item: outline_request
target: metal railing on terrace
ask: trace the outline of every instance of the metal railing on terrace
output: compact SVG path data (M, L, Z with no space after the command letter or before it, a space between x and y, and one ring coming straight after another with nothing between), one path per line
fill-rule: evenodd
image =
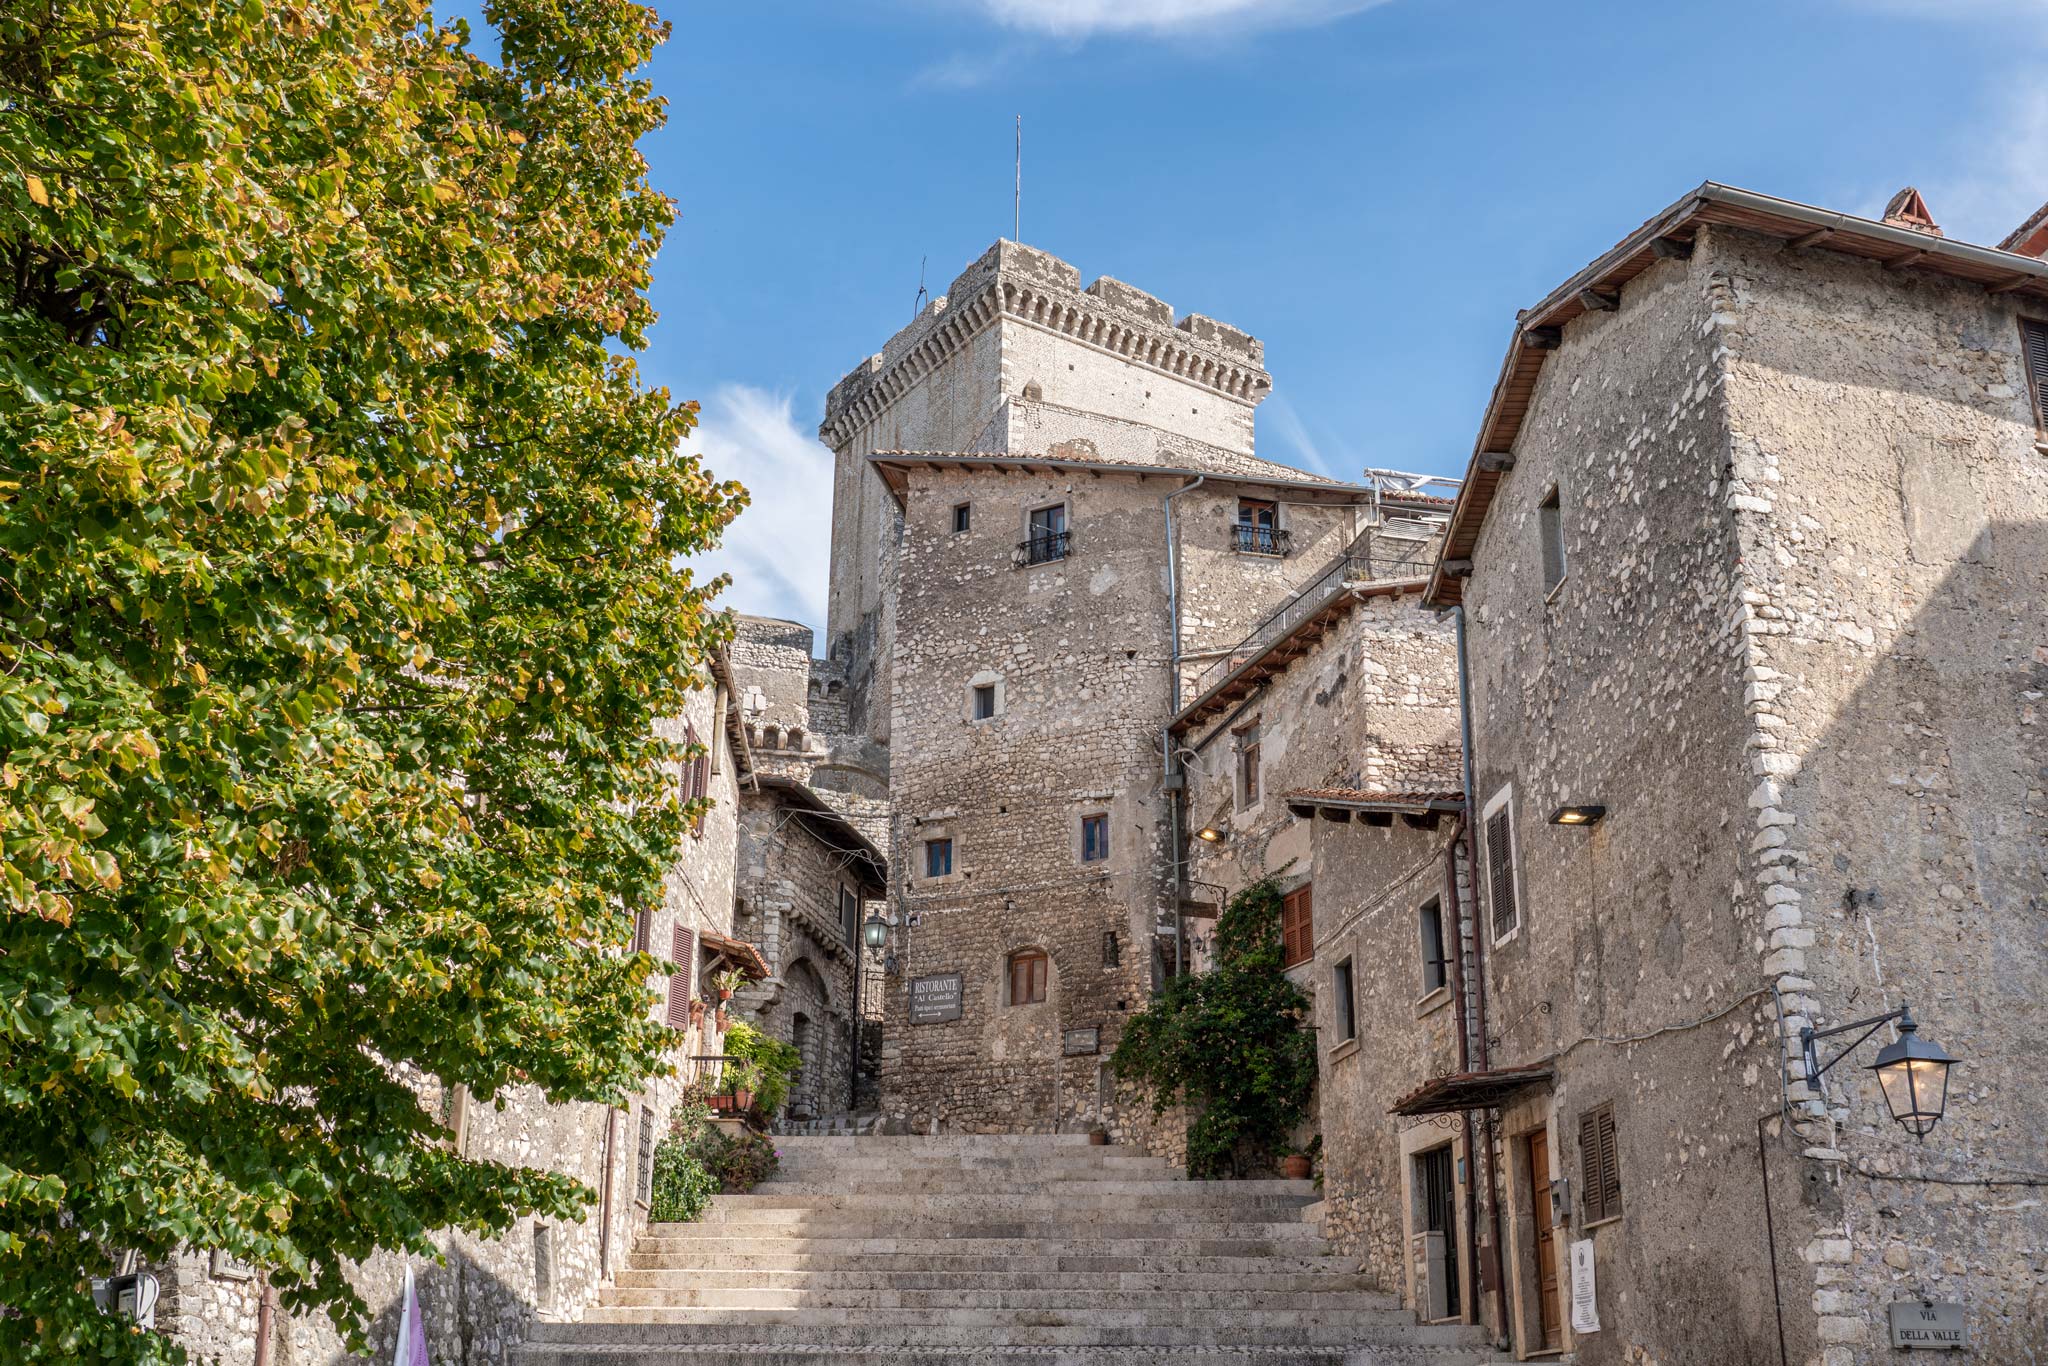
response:
M1178 705L1185 705L1204 694L1242 664L1281 639L1342 592L1357 584L1426 578L1434 562L1438 543L1435 536L1389 535L1382 529L1368 529L1319 573L1226 652L1208 662L1179 695Z
M1072 532L1068 530L1035 532L1025 541L1018 543L1014 557L1015 563L1019 568L1066 559L1070 553Z

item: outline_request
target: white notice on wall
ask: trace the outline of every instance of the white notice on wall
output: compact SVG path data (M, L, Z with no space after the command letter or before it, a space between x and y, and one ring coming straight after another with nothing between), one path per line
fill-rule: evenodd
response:
M1596 1301L1593 1240L1583 1239L1570 1244L1571 1282L1571 1325L1575 1334L1586 1334L1600 1331Z

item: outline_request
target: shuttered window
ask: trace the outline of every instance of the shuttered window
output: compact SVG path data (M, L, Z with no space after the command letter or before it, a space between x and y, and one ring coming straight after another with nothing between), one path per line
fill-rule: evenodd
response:
M1314 938L1312 912L1312 887L1306 884L1283 896L1281 922L1283 946L1283 965L1290 966L1309 960L1314 954Z
M686 762L683 777L683 797L687 802L708 796L709 788L710 758L707 751ZM700 737L693 724L686 723L685 743L694 748L700 744ZM701 812L694 818L691 830L693 836L702 837L704 818Z
M670 975L667 1006L667 1024L674 1029L686 1029L690 1022L690 1002L692 971L696 945L694 932L679 927L674 930L671 957L678 969Z
M2048 436L2048 323L2027 320L2022 322L2023 350L2032 393L2035 418L2038 432Z
M1588 1225L1619 1216L1622 1211L1616 1131L1612 1105L1608 1103L1582 1113L1579 1129L1584 1218Z
M651 941L653 921L653 911L644 907L636 913L632 943L632 952L637 953L647 953L651 951Z
M1043 1002L1046 998L1049 964L1047 955L1041 951L1027 950L1011 955L1008 966L1010 1004L1016 1006Z
M1484 824L1486 847L1488 891L1495 940L1504 938L1516 930L1519 923L1511 818L1508 801L1504 800L1486 815Z

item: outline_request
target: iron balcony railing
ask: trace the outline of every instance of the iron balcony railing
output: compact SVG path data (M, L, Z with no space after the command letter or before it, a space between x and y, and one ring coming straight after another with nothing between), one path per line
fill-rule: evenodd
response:
M1285 529L1236 522L1232 527L1234 549L1241 553L1283 557L1288 554L1290 546L1290 533Z
M1071 550L1071 530L1037 532L1018 544L1014 560L1019 567L1047 563L1067 558Z

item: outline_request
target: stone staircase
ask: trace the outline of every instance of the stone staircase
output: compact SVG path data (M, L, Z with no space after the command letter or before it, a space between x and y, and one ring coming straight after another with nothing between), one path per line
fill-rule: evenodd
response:
M869 1358L890 1366L1030 1360L1042 1363L1176 1362L1199 1366L1472 1366L1490 1359L1476 1328L1418 1324L1392 1297L1370 1290L1302 1215L1315 1196L1309 1181L1189 1182L1159 1159L1074 1136L782 1137L779 1176L748 1196L720 1196L698 1223L650 1225L615 1284L579 1324L541 1324L513 1358L515 1366L681 1366L713 1358L741 1366L811 1366Z

